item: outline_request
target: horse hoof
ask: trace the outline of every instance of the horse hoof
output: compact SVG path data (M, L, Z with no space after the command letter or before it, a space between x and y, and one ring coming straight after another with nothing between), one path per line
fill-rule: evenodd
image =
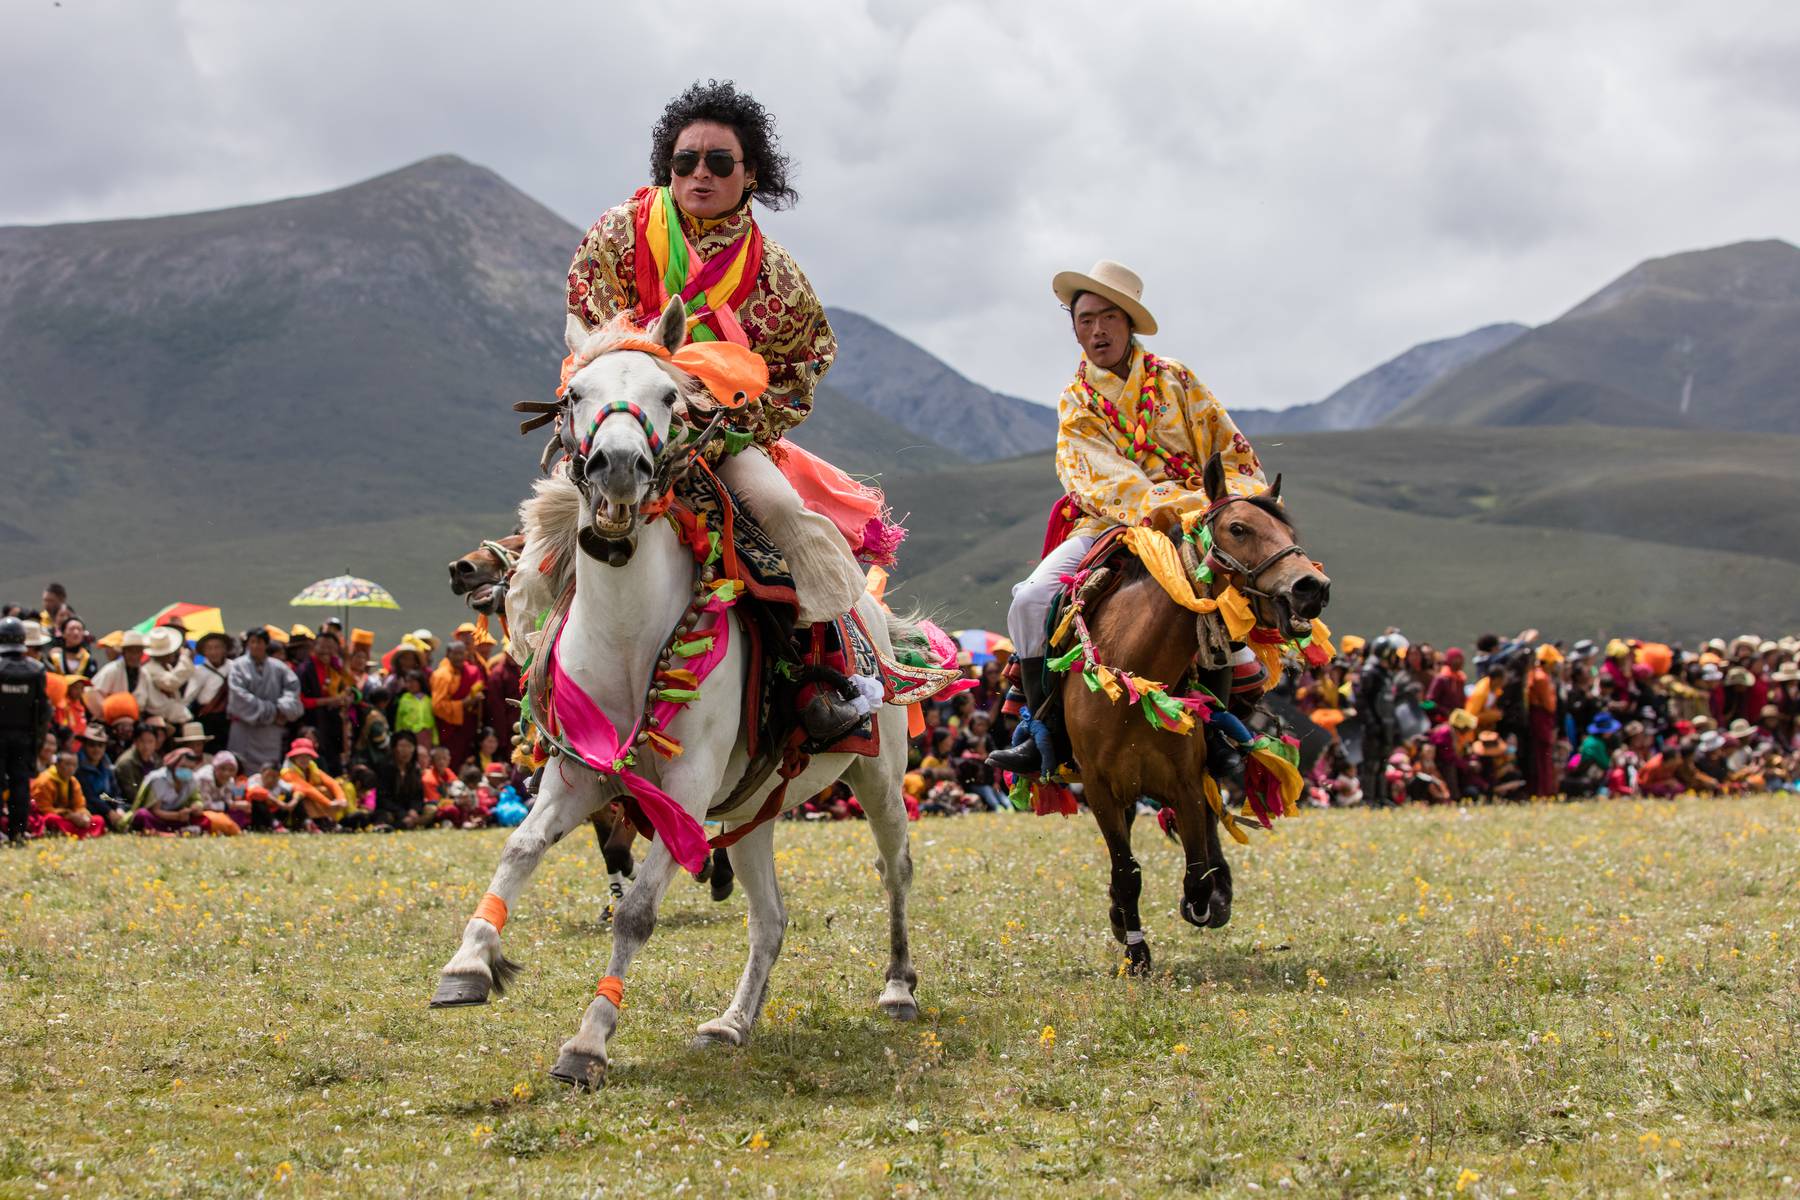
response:
M1210 916L1210 910L1202 910L1198 905L1185 898L1181 902L1179 908L1180 914L1183 919L1196 927L1203 928L1207 927Z
M892 1020L909 1022L918 1019L918 1008L910 987L898 979L890 982L878 1002L878 1006Z
M551 1077L582 1090L594 1090L604 1085L608 1066L605 1058L579 1051L564 1049L549 1072Z
M710 883L711 897L714 902L723 902L729 899L734 889L734 875L728 875L722 879L716 873Z
M1216 900L1209 906L1206 921L1206 927L1215 929L1224 927L1230 921L1231 911L1229 904L1221 905Z
M1134 977L1148 976L1152 969L1152 957L1147 942L1138 942L1128 946L1126 970L1127 975Z
M737 1048L744 1044L744 1036L734 1027L721 1021L713 1021L699 1027L691 1045L695 1049L706 1049L719 1046Z
M439 1008L484 1005L487 1001L491 985L486 978L478 975L443 975L430 1002L430 1007Z

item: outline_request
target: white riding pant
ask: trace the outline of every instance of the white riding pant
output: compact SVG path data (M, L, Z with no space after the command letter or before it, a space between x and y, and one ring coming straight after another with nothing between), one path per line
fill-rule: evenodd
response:
M1059 576L1072 573L1097 539L1092 536L1071 536L1049 554L1027 578L1014 586L1007 621L1009 637L1019 658L1044 657L1047 645L1046 624L1051 607L1062 586Z
M866 587L865 576L838 527L826 516L808 509L792 485L760 446L752 446L721 462L719 473L751 515L782 550L794 578L799 600L798 620L803 623L829 621L848 613Z

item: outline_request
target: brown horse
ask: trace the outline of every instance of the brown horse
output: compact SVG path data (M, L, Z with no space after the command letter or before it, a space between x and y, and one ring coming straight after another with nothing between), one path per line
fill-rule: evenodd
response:
M1134 704L1112 702L1104 692L1093 692L1073 670L1060 686L1069 740L1084 783L1084 797L1102 832L1111 860L1110 917L1114 936L1127 947L1128 969L1135 975L1149 972L1152 957L1138 918L1142 877L1130 843L1131 824L1139 796L1153 797L1173 809L1186 863L1180 914L1195 926L1217 928L1229 921L1232 896L1230 869L1221 847L1218 818L1206 801L1202 783L1207 740L1199 729L1186 736L1153 728ZM1280 476L1266 494L1216 502L1205 516L1214 540L1212 595L1217 596L1230 583L1250 599L1259 626L1278 629L1287 637L1305 636L1329 599L1329 580L1301 551L1280 501ZM1175 603L1135 559L1128 559L1125 579L1087 618L1096 653L1104 664L1160 681L1199 680L1221 698L1229 695L1229 670L1206 672L1198 668L1203 633L1195 613ZM1204 465L1203 484L1207 496L1226 497L1225 474L1218 454Z
M522 533L515 533L505 538L485 541L475 550L451 562L448 566L451 591L462 598L473 611L491 616L503 616L507 584L513 568L523 548L525 539Z

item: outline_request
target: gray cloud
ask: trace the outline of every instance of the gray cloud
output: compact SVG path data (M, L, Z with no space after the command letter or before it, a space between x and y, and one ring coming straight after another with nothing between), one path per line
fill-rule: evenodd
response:
M1643 257L1749 237L1800 235L1800 91L1791 68L1800 15L1793 4L1398 0L1358 5L1147 1L1108 6L1049 0L1028 5L839 0L736 6L366 4L329 0L293 6L30 0L0 16L1 221L36 222L142 215L247 202L337 186L443 150L486 164L582 226L642 180L648 128L663 100L697 75L734 76L773 108L798 165L803 204L766 222L799 256L828 302L863 310L914 337L973 377L1014 394L1053 399L1073 362L1066 327L1047 289L1054 270L1114 256L1140 268L1165 331L1156 344L1193 364L1229 404L1272 407L1310 400L1407 345L1500 319L1547 320Z

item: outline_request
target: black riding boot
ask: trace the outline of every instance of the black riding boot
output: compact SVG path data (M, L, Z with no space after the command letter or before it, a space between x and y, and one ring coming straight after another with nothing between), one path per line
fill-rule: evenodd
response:
M1038 774L1045 769L1036 740L1029 736L1009 747L990 753L986 761L995 768L1018 774ZM1040 720L1048 694L1043 682L1043 656L1020 659L1020 678L1026 701L1026 706L1033 719Z

